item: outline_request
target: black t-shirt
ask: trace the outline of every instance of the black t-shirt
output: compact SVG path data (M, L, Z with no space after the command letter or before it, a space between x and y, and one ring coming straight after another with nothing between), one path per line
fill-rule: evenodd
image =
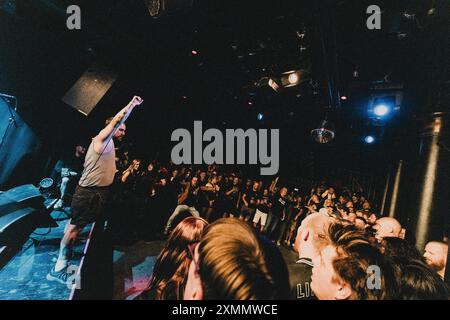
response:
M252 189L245 191L246 198L245 196L246 201L248 204L248 208L256 208L257 204L256 204L258 199L260 196L258 192L256 190L256 192Z
M218 195L217 191L210 191L204 190L203 189L202 194L207 202L208 202L207 205L209 205L209 201L216 200ZM211 184L209 185L215 188L217 186Z
M225 192L226 193L227 193L233 189L233 187L236 187L237 191L225 196L227 201L228 201L235 204L237 203L239 195L239 186L231 186L230 188L229 186Z
M155 176L156 175L151 172L145 172L140 176L136 186L136 191L142 196L148 196L150 195L150 191L155 181Z
M280 218L281 218L283 214L283 210L287 207L288 203L287 199L282 197L278 194L279 195L276 195L272 201L272 213Z
M268 196L261 196L260 199L260 203L257 207L257 209L265 213L268 213L270 210L270 197Z
M209 191L199 189L197 198L199 206L203 207L207 207L208 206L209 196ZM199 179L197 183L199 187L204 187L206 186L208 182L206 179L202 181Z
M192 187L192 185L189 189L187 197L183 204L187 205L191 207L195 207L198 206L199 202L199 197L198 193L199 191L199 187Z
M142 177L140 176L139 172L130 173L126 181L123 186L124 186L124 192L127 194L131 194L135 196L140 195L142 195L139 193L143 190L140 189L140 182L142 181Z
M311 289L311 282L312 270L313 266L311 260L309 259L302 258L294 264L288 264L288 268L290 277L291 294L291 298L295 300L311 300L315 299L314 294Z

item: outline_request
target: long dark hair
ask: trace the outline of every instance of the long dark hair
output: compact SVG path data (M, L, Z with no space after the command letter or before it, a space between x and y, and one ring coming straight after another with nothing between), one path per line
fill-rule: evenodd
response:
M179 300L183 299L188 270L191 262L191 258L189 252L188 245L200 241L204 228L208 225L207 221L201 218L191 217L187 217L177 225L172 232L163 249L157 259L149 286L147 290L155 291L157 300Z

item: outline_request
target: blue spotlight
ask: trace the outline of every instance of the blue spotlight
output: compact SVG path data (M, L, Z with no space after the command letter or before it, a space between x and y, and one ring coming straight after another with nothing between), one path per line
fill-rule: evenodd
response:
M387 115L390 111L390 107L388 105L384 104L378 104L374 107L373 111L375 115L379 117L383 117Z
M263 120L264 116L262 113L258 113L257 118L259 121Z
M374 143L375 142L375 138L373 136L369 135L364 138L365 143L370 144Z

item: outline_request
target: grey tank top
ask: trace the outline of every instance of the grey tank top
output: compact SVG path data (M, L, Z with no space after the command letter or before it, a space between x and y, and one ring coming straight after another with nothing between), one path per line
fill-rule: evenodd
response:
M113 140L111 139L104 151L101 155L95 151L94 146L94 140L92 140L85 157L84 168L82 175L79 181L79 185L83 187L99 187L110 186L113 182L116 171L115 154L115 149Z

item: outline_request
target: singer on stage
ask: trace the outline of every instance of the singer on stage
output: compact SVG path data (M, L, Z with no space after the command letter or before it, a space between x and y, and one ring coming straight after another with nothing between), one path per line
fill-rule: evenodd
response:
M143 103L143 99L135 95L126 107L125 107L110 120L107 120L105 128L95 137L92 140L87 152L85 159L83 172L76 189L71 203L72 217L66 226L64 234L60 244L59 256L55 265L47 276L47 280L56 281L66 284L70 275L67 272L68 262L71 257L72 249L74 243L78 236L86 225L97 221L103 211L108 195L108 191L109 187L113 182L116 171L114 138L120 140L125 134L125 122L135 107Z

